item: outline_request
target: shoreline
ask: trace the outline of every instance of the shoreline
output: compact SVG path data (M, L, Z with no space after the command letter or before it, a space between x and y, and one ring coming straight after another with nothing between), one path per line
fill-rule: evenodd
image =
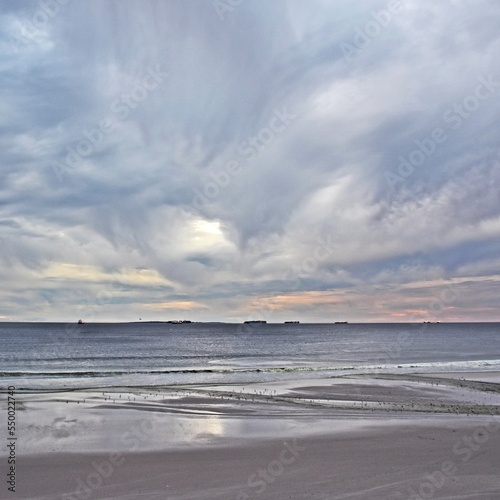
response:
M480 380L481 374L475 372L475 380L464 380L464 373L430 374L388 374L327 378L251 384L195 384L186 386L93 388L86 390L19 392L19 431L17 498L124 498L215 499L350 498L412 498L412 491L435 489L436 497L479 493L500 497L500 479L495 468L500 459L500 384Z

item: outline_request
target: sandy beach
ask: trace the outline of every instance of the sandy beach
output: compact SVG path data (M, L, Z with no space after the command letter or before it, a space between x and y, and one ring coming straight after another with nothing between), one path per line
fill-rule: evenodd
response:
M70 391L24 392L18 394L18 432L16 493L11 497L26 499L140 498L163 499L338 499L417 499L421 498L500 499L500 394L497 374L467 376L455 374L353 376L280 383L214 386L108 388Z

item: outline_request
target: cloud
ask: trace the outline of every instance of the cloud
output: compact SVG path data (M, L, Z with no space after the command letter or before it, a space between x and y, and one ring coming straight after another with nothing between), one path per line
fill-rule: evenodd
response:
M208 309L207 306L194 301L169 301L169 302L154 304L145 304L145 309L162 310L192 311L198 309Z
M193 319L238 320L272 302L276 321L292 316L311 321L330 321L333 316L362 321L407 320L416 312L434 314L429 305L453 282L464 294L439 310L443 319L497 320L494 300L500 231L498 117L500 109L500 74L497 69L499 6L492 0L481 0L474 5L448 0L438 3L405 0L391 16L388 1L337 2L287 0L244 2L220 16L211 2L142 0L57 2L50 13L39 2L5 2L0 17L0 66L2 73L0 128L0 315L11 320L71 320L87 311L94 319L121 320L178 310L192 313ZM346 43L355 51L346 55Z

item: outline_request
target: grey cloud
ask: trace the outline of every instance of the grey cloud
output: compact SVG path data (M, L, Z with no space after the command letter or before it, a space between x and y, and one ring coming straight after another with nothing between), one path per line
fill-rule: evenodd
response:
M496 290L496 282L485 279L494 274L500 233L498 122L500 89L495 89L468 117L459 119L455 107L474 94L480 78L500 80L497 68L499 6L492 0L469 3L404 1L398 15L350 59L346 58L341 43L355 44L355 37L388 3L314 0L306 5L298 0L244 2L220 19L212 3L187 0L71 1L48 20L38 34L15 50L8 38L41 7L37 2L3 2L0 17L2 87L0 91L0 239L4 278L0 296L4 305L0 314L19 319L69 317L83 296L94 297L105 284L142 267L156 273L143 281L122 283L111 304L99 306L99 318L122 317L121 303L139 317L146 304L172 300L199 301L205 308L192 313L208 319L233 318L246 312L253 300L278 294L333 293L343 303L334 306L368 320L410 309L412 297L417 302L441 289L431 284L412 296L404 286L422 280L471 279L456 317L492 316L489 294ZM248 160L241 147L267 127L276 110L287 109L297 117ZM141 89L122 116L115 104L139 85L150 67L169 73L144 97ZM398 167L433 136L435 128L442 128L447 137L403 178ZM91 132L101 138L72 167L57 171ZM309 318L328 318L328 303L305 302L294 307ZM329 241L333 252L311 264L320 237ZM220 184L201 206L194 203L195 194L213 186L218 173ZM87 266L99 277L90 282L70 280ZM70 274L44 284L43 271L54 268ZM239 162L240 173L223 177L229 161ZM104 118L113 121L113 132L96 132ZM365 303L352 312L352 298ZM391 186L386 173L400 176ZM391 292L375 287L392 286ZM383 296L389 305L380 308Z

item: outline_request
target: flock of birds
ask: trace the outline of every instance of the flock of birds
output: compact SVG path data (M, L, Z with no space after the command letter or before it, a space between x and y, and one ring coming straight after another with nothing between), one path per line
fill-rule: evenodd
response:
M99 405L110 403L136 407L145 403L164 411L171 409L174 402L176 412L191 411L190 408L198 408L202 414L209 398L211 406L223 401L227 405L233 403L241 405L250 403L269 403L296 404L318 407L355 410L360 409L403 411L435 412L465 414L500 414L500 405L498 405L498 392L490 393L490 402L444 401L432 402L430 398L414 397L403 398L399 401L383 401L383 398L364 397L355 390L358 394L351 399L337 399L333 396L329 398L308 397L304 394L280 393L275 389L253 389L253 393L243 387L238 392L228 390L202 389L198 387L194 388L165 388L147 392L140 391L136 392L101 391L89 390L86 396L82 398L81 391L76 392L76 398L65 398L66 405L70 403ZM439 385L438 381L425 381L429 385ZM224 410L221 405L210 409Z

